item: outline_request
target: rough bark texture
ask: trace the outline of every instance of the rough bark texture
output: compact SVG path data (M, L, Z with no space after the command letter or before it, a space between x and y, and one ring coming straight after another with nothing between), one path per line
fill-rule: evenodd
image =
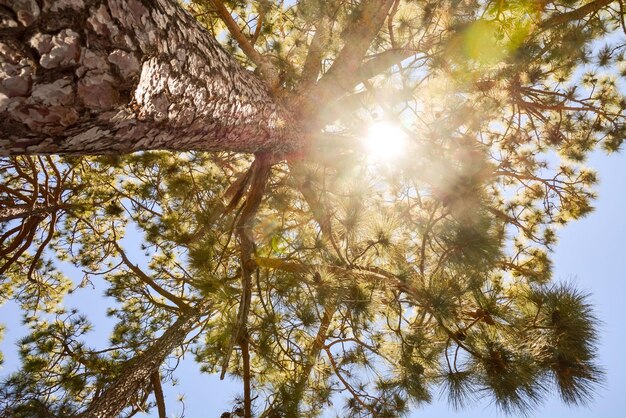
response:
M266 85L250 71L244 69L219 46L216 40L196 22L194 18L170 0L0 0L0 155L46 153L121 153L152 149L189 150L229 150L253 153L260 150L289 151L299 147L301 136L291 117L268 92Z
M62 204L50 205L37 203L33 205L22 204L14 205L5 205L3 201L0 201L0 222L7 222L18 219L23 219L34 216L40 216L45 217L51 213L60 210L67 209L71 206L67 204Z
M106 418L119 416L123 409L128 406L128 402L141 387L148 384L153 373L158 372L159 368L165 359L175 348L183 343L188 333L195 327L202 316L201 312L206 310L208 303L204 303L196 310L191 310L180 316L174 324L143 353L130 360L128 365L124 368L120 376L110 384L100 397L93 401L85 412L78 417L83 418Z

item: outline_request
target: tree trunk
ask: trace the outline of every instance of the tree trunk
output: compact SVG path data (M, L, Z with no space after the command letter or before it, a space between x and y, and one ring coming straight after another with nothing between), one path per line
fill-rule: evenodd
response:
M79 415L80 418L94 418L117 417L141 387L148 384L153 373L158 372L159 368L166 358L176 347L181 345L190 331L194 328L199 320L207 309L208 303L204 302L200 304L199 308L183 313L162 336L157 339L146 351L129 360L128 364L124 366L121 375L109 385L102 395L92 402L85 412Z
M265 84L253 73L245 69L222 49L214 38L172 0L42 0L0 0L0 9L5 10L0 31L0 155L65 153L73 154L123 153L151 149L255 152L265 150L285 152L300 148L302 136L292 117L269 92Z

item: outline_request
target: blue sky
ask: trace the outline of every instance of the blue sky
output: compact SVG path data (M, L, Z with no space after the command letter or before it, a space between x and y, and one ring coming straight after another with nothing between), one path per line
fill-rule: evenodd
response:
M596 210L587 217L571 224L560 231L560 239L553 256L555 280L573 281L580 288L591 293L596 312L603 323L600 334L599 363L607 370L607 380L604 388L600 388L593 403L587 407L568 407L561 402L556 393L531 416L537 417L564 418L623 418L626 410L626 363L623 352L626 341L626 233L626 154L607 155L599 152L591 157L588 164L599 172L600 184L598 188L599 198L595 203ZM219 417L239 388L237 383L219 382L217 377L205 376L194 376L192 387L185 384L179 389L186 392L186 416L191 418L202 417ZM461 411L451 410L444 399L413 411L411 418L425 417L434 418L484 418L505 416L486 400ZM183 381L186 376L196 375L192 362L186 362L179 375Z
M626 363L623 352L626 341L626 233L626 153L607 155L597 151L587 163L599 172L600 182L598 189L599 197L595 204L596 210L587 217L567 226L559 232L560 239L553 255L555 280L573 281L578 287L592 294L591 299L603 324L600 333L599 362L607 371L606 385L599 389L593 403L587 407L568 407L561 402L556 393L543 405L534 412L533 417L568 418L623 418L626 410ZM186 416L191 418L202 417L219 417L220 413L226 410L229 402L240 390L238 382L220 382L216 376L198 375L192 361L186 361L178 374L184 382L178 389L169 390L170 396L185 392ZM411 418L425 417L434 418L473 418L506 417L486 400L461 411L452 411L444 400L437 400L433 404L417 409L411 414Z
M599 389L593 403L587 407L566 407L555 394L531 416L537 417L564 418L623 418L626 413L626 363L623 352L626 341L626 225L626 153L609 156L596 152L587 164L597 170L600 176L599 197L595 203L596 211L584 219L570 224L559 232L560 239L553 255L555 280L574 282L577 286L591 293L591 299L602 322L598 362L608 371L605 386ZM169 416L178 416L182 409L176 400L179 394L185 394L185 416L189 418L206 417L219 417L222 412L229 410L232 400L241 390L240 382L233 380L220 381L217 375L202 375L190 355L180 365L176 373L181 385L175 387L165 387ZM96 332L90 334L89 345L98 346L106 345L112 322L103 316L107 306L104 298L93 297L94 293L103 295L105 285L95 280L96 289L86 289L73 295L68 302L68 307L78 307L90 316L96 326ZM18 367L16 341L25 334L20 324L20 312L13 303L0 307L0 323L6 326L5 337L0 343L0 350L4 353L5 361L0 368L0 379ZM410 417L449 418L481 418L505 416L486 400L461 411L452 411L443 399L415 410ZM157 417L155 409L150 416Z
M626 154L607 155L596 152L587 164L597 169L600 177L599 198L595 203L596 210L585 219L572 223L560 231L560 239L553 256L555 280L573 281L580 288L592 293L592 301L603 324L600 335L599 362L607 371L607 380L604 388L600 388L594 402L588 407L574 408L563 405L556 394L532 415L537 417L568 418L602 417L607 418L623 418L626 410L626 363L623 357L623 346L626 342L626 277ZM231 401L241 389L240 383L234 380L219 381L218 376L200 375L192 358L188 356L181 364L176 374L180 381L180 386L166 388L169 416L182 412L181 404L176 401L179 394L185 394L185 416L189 418L204 417L218 417L232 405ZM93 298L94 289L86 289L73 295L67 303L68 307L77 306L94 320L97 331L90 335L89 345L100 346L106 343L112 323L103 317L107 301L103 298ZM5 337L0 346L5 356L5 363L0 368L0 376L4 376L18 367L15 341L25 332L20 326L20 314L15 305L10 303L0 308L0 321L6 325ZM461 411L454 411L442 400L416 410L410 417L480 418L505 416L486 400ZM95 281L96 294L104 293L104 285Z
M571 281L580 288L592 294L591 298L598 316L603 323L600 333L599 362L608 372L605 387L599 389L594 402L588 407L568 407L561 403L557 395L552 396L546 404L536 410L532 416L539 417L562 418L624 418L626 411L626 362L624 358L624 345L626 341L626 247L626 153L609 155L597 153L590 158L587 165L597 170L600 178L599 197L594 206L596 210L585 218L569 225L559 231L560 240L553 255L554 265L554 279L564 281ZM458 412L452 411L441 401L415 411L410 417L449 418L472 418L505 417L486 402L469 409Z

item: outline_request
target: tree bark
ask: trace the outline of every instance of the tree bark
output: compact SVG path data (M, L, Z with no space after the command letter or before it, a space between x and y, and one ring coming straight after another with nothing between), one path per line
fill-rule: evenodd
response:
M614 2L616 0L594 0L578 8L565 13L555 15L541 23L541 29L550 29L560 25L584 18L588 15L596 12Z
M253 73L245 69L222 49L214 38L172 0L42 0L0 0L0 8L5 11L0 32L0 155L65 153L75 154L124 153L150 149L256 152L260 151L289 152L302 146L302 136L293 116L270 94L266 84Z
M178 346L182 344L190 331L195 328L199 320L207 309L208 303L204 302L196 309L185 312L173 323L171 327L144 352L133 358L123 369L119 377L109 385L102 395L90 404L86 411L79 415L80 418L94 418L117 417L128 404L129 400L143 385L147 385L150 381L151 375L158 372L159 368L169 354Z
M35 216L47 216L54 212L70 208L71 204L54 204L50 205L41 203L37 203L33 206L27 204L9 205L5 205L4 202L0 201L0 222L8 222L12 220L23 219Z

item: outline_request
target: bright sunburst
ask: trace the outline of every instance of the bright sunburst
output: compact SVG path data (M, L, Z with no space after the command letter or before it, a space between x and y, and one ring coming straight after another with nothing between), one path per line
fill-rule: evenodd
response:
M381 121L373 124L368 128L364 141L367 151L374 159L381 160L390 160L398 156L404 152L407 144L407 135L398 125L385 121Z

